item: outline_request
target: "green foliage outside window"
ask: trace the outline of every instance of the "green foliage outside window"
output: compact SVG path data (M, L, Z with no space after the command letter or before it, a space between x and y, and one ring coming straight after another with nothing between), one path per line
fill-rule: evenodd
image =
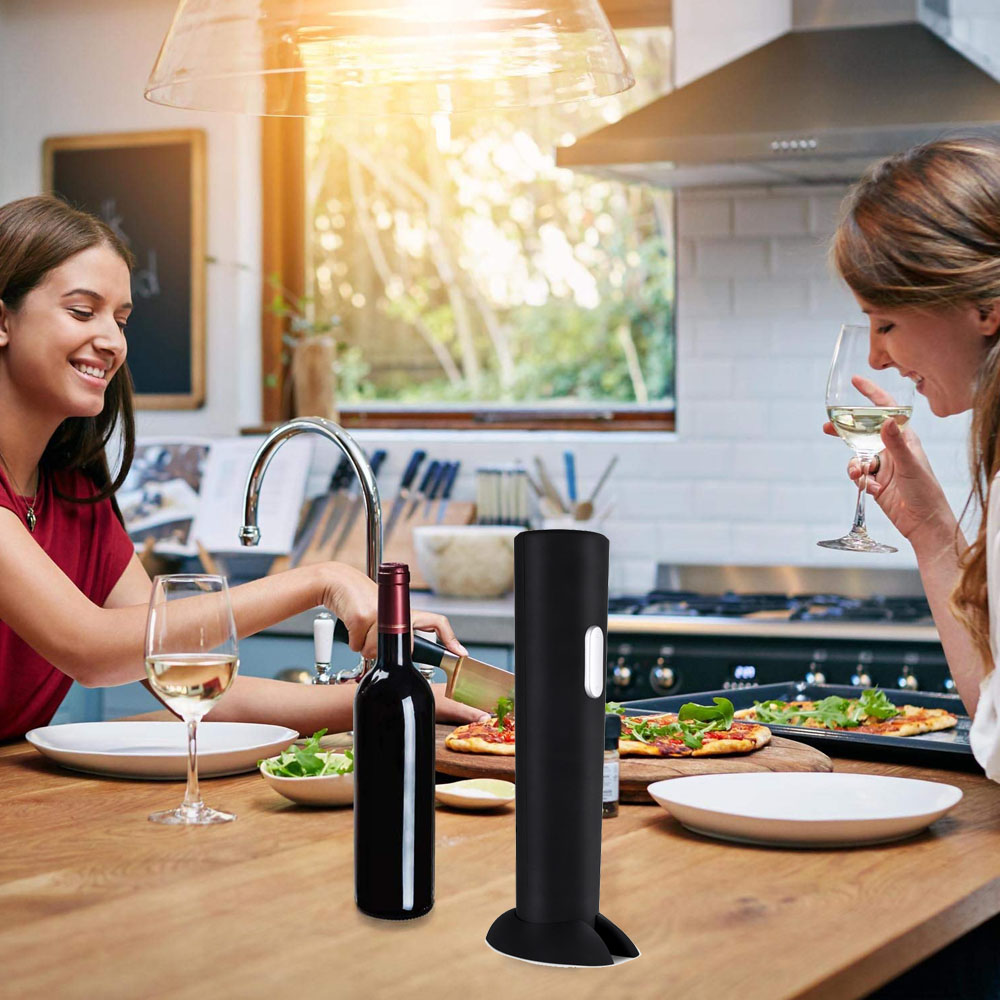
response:
M593 105L560 107L511 116L475 115L362 122L316 118L307 123L308 242L311 321L325 325L337 317L339 403L392 402L409 405L652 404L671 400L674 392L672 203L667 192L555 168L553 150L556 142L591 131L663 92L667 69L663 34L638 32L622 41L638 82L632 93Z

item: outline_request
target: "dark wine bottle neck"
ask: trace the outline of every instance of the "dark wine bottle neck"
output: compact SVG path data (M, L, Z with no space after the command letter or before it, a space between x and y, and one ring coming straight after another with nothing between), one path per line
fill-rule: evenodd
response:
M380 632L378 638L378 665L389 669L393 666L412 667L411 635L409 631L402 633L394 633Z

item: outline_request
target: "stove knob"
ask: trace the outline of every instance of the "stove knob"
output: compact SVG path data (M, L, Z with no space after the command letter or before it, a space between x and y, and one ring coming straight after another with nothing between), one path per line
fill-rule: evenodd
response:
M919 683L917 678L911 671L909 667L904 665L896 683L899 689L904 690L915 691L919 689Z
M851 684L854 686L869 688L873 686L873 681L868 669L874 658L870 651L862 651L858 657L858 662L854 673L851 677Z
M819 649L813 652L810 664L805 675L805 680L807 684L814 684L821 685L827 683L825 672L825 666L827 658L827 650Z
M632 677L632 671L625 661L625 657L619 657L612 670L612 684L617 688L622 689L627 688L631 681Z
M659 657L650 672L650 684L655 693L662 694L666 694L677 685L676 675L672 667L666 664L663 657Z

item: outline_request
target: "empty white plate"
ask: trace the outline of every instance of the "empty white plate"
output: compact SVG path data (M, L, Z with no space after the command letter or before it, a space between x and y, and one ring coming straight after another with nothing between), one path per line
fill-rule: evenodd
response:
M651 784L648 789L653 798L687 828L706 835L732 841L790 847L835 847L874 844L905 838L923 830L959 802L963 793L959 788L944 783L884 776L840 773L786 773L755 772L705 775L664 780Z
M121 777L169 780L186 778L187 761L186 725L182 722L123 721L119 722L77 723L36 728L27 733L26 738L39 752L64 766L75 770ZM251 723L203 722L197 727L199 777L221 776L255 770L260 759L277 754L299 737L296 731L281 726Z

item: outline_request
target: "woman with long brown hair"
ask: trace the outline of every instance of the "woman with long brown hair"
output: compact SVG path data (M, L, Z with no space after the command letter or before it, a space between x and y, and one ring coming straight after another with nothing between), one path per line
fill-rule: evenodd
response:
M937 417L973 410L970 447L972 498L983 515L974 538L968 543L912 428L887 421L881 430L884 449L865 487L913 547L925 589L957 689L973 719L972 750L990 778L1000 781L1000 676L994 667L1000 650L1000 487L994 485L1000 462L1000 142L986 136L964 136L927 143L873 165L845 198L831 250L832 260L871 322L869 363L875 370L892 366L913 380ZM874 384L858 375L854 383L877 404L885 403ZM848 466L851 478L858 481L862 472L856 459Z
M143 639L151 583L125 531L113 494L127 475L134 448L132 389L126 361L126 326L130 311L130 252L106 224L51 197L31 197L0 206L0 739L12 738L49 721L75 678L86 686L113 686L144 678ZM340 563L293 569L231 590L234 619L241 638L322 603L348 626L352 649L375 655L377 588L366 576ZM310 688L259 678L239 677L210 718L272 721L309 733L324 726L344 731L351 726L353 687ZM420 611L412 616L414 626L434 630L453 651L464 652L445 617ZM443 685L436 688L439 716L456 721L478 720L482 713L443 698ZM111 473L105 448L117 430L122 446L116 474Z

